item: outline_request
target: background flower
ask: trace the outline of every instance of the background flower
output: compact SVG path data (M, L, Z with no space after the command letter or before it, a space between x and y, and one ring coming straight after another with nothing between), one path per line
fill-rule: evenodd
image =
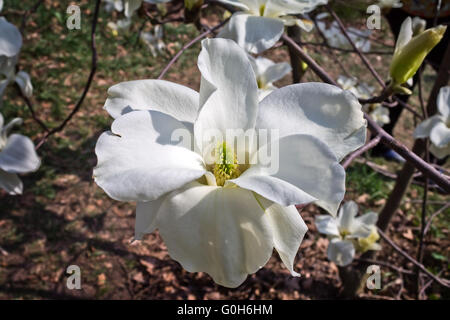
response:
M356 203L352 201L348 201L340 208L338 217L334 217L327 215L321 215L316 217L315 222L319 232L327 235L330 240L327 252L328 259L340 266L346 266L352 262L355 254L355 246L361 253L370 250L380 250L379 245L375 243L379 237L376 230L375 224L378 218L377 214L373 212L369 212L361 216L357 217L358 207Z
M298 25L305 30L310 31L313 26L310 21L299 19L292 15L303 14L311 11L320 5L326 4L329 0L309 0L305 1L289 0L219 0L224 3L232 5L242 10L233 14L229 21L217 36L220 37L234 40L243 48L248 52L256 54L268 49L274 45L280 38L284 30L284 26Z
M425 138L429 137L431 142L430 152L436 157L441 159L450 154L450 86L441 87L437 100L438 112L418 125L414 132L414 138Z
M19 134L13 134L9 136L9 132L13 126L21 123L23 119L17 118L14 119L6 125L4 125L4 119L1 113L0 116L0 187L12 195L22 194L23 186L22 182L18 176L18 174L36 171L40 165L40 161L35 151L33 143L29 138Z

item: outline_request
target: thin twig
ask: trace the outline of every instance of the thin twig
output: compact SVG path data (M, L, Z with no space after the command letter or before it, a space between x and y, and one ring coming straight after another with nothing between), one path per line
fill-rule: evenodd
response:
M44 131L45 132L49 132L49 128L47 126L43 121L39 119L35 112L33 105L30 99L22 93L22 92L19 87L18 90L20 96L21 96L28 108L32 116L33 120L35 120Z
M44 1L45 0L39 0L28 10L27 10L23 16L20 28L19 29L19 30L22 35L25 28L26 24L26 23L30 15L37 11L37 10L39 7Z
M432 279L441 285L445 287L450 288L450 284L448 280L442 279L436 276L429 271L420 263L403 250L390 239L389 239L383 231L379 228L377 228L379 233L381 237L385 241L394 249L408 260L411 262L427 275Z
M384 266L391 269L403 274L413 275L416 273L413 271L401 268L383 261L375 260L371 259L355 258L354 261L377 265Z
M347 158L343 163L342 165L345 169L350 165L353 160L372 148L376 146L380 141L381 140L381 136L378 135L367 143L364 146L350 154Z
M424 235L428 232L431 226L431 224L434 218L438 215L446 210L450 207L450 202L449 202L446 204L441 208L432 214L428 220L424 229Z
M64 120L58 127L54 128L46 134L36 146L36 150L40 148L45 141L52 135L64 129L67 124L80 109L85 98L89 90L95 74L97 67L97 53L95 39L95 34L98 21L99 11L101 0L97 0L94 13L92 24L91 35L91 50L92 54L91 69L88 79L84 88L83 92L74 108L70 114Z
M177 53L169 62L161 72L157 79L162 79L170 68L184 52L186 50L199 41L216 30L221 27L227 22L228 22L228 19L224 20L224 21L217 25L212 28L205 31L190 41L181 48Z
M380 84L384 89L385 87L385 83L364 55L352 40L347 32L347 31L339 17L336 14L329 5L326 5L327 9L333 17L338 24L340 28L344 35L352 46L355 51L372 74Z

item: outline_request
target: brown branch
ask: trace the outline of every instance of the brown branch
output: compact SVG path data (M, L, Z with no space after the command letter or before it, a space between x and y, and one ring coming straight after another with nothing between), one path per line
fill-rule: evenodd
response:
M446 210L450 207L450 202L449 202L446 204L441 208L432 214L428 220L424 229L424 235L428 232L431 226L431 224L434 218L438 215Z
M416 273L413 271L401 268L383 261L380 261L371 259L355 258L354 261L360 262L377 265L384 266L391 269L396 271L399 273L407 274L409 275L413 275Z
M345 53L356 53L356 51L352 49L348 49L336 47L332 46L327 43L319 42L301 42L301 45L310 46L314 46L325 47L332 50L337 51L339 51ZM394 53L390 51L368 51L370 52L365 52L366 55L391 55Z
M27 10L23 16L20 28L19 29L19 30L22 35L25 28L26 24L26 23L30 15L37 11L37 10L39 7L44 1L45 0L39 0L28 10Z
M378 232L383 240L385 241L395 250L416 266L428 276L435 281L441 285L445 287L450 288L450 283L448 280L437 277L429 271L420 263L403 250L390 239L387 236L382 230L378 228Z
M380 84L384 89L385 87L385 83L367 59L352 40L347 32L347 31L339 17L336 14L329 5L326 5L327 10L328 10L338 24L340 28L344 35L352 46L355 51L372 74Z
M58 127L54 128L47 133L36 146L36 150L40 148L45 141L52 135L64 129L67 124L80 109L85 98L89 90L93 80L97 67L97 53L95 39L95 34L98 21L99 11L101 0L97 0L96 2L94 14L91 31L91 50L92 54L91 65L91 70L87 81L82 94L74 108L71 112Z
M223 26L229 19L224 20L224 21L217 25L212 28L205 31L190 41L181 48L177 53L169 62L161 72L157 79L159 80L162 79L170 68L184 52L186 50L199 41L216 30Z
M347 158L343 163L342 165L345 169L350 165L353 160L372 148L376 146L380 141L381 140L381 136L377 135L379 136L377 136L365 144L364 146L350 154Z
M33 105L30 99L22 93L22 91L17 84L17 89L21 98L23 99L29 110L31 114L34 121L39 124L39 125L44 131L45 132L49 132L49 128L47 126L43 121L39 119L35 112Z

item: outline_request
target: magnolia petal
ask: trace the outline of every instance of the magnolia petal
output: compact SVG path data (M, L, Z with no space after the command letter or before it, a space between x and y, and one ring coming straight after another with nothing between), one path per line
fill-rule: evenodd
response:
M249 189L272 201L284 206L307 203L318 199L316 203L331 213L335 215L345 192L345 171L329 148L322 142L313 136L305 135L292 135L283 138L259 149L257 155L258 159L266 159L271 153L267 150L276 150L275 143L278 143L279 159L272 157L270 163L253 165L238 178L230 181L243 188Z
M437 99L437 105L439 112L447 121L450 120L450 86L446 86L441 88Z
M40 164L40 160L35 150L34 144L28 137L18 134L13 134L8 137L6 145L0 152L0 169L1 169L10 173L26 173L35 171L39 168Z
M219 33L217 37L230 39L234 40L237 44L248 52L256 54L260 53L272 47L280 38L284 30L284 24L282 20L278 19L259 16L254 16L244 13L238 12L233 14L229 21Z
M104 109L114 118L136 109L160 111L169 115L182 122L194 122L197 116L199 101L199 97L197 92L185 86L162 80L138 80L119 83L113 86L108 89L108 98L105 103Z
M411 39L413 35L412 25L412 21L411 17L407 17L402 24L399 33L396 43L394 55L398 53Z
M172 258L178 261L188 272L207 272L218 284L228 287L237 287L244 281L248 274L254 273L267 263L273 251L273 237L267 216L257 202L252 192L236 188L226 188L206 186L198 183L193 183L168 195L160 209L158 217L158 228Z
M430 133L433 128L439 123L444 122L443 118L439 115L435 115L425 120L417 126L414 132L414 138L426 138L430 136Z
M430 139L433 144L437 147L439 148L443 148L449 144L450 144L450 128L443 122L439 122L431 129L430 134Z
M15 78L15 82L17 83L21 90L23 95L29 98L32 96L33 88L31 81L30 75L27 73L23 71L19 71L16 76Z
M245 0L244 1L234 0L218 0L219 2L233 6L242 10L248 10L250 9L249 6L246 5ZM249 2L251 2L250 0Z
M355 254L355 250L354 246L352 242L348 240L340 240L335 238L330 240L327 252L327 256L329 260L335 262L339 266L343 267L349 265L353 260Z
M18 54L20 49L22 45L22 37L20 32L17 27L7 21L4 17L0 17L0 56L12 57Z
M369 225L375 225L378 219L378 214L374 212L368 212L363 215L356 218L356 220L364 224Z
M339 237L340 235L338 227L338 221L336 218L329 215L320 215L315 218L315 223L317 228L320 233L328 235L335 237Z
M258 90L256 81L252 67L244 51L236 45L233 41L224 39L207 39L202 41L202 50L199 56L198 62L198 66L202 74L200 90L200 103L201 109L194 126L195 128L196 139L202 139L205 132L209 130L218 130L224 135L227 129L253 129L256 120L258 104Z
M281 63L277 63L272 65L268 67L264 73L264 76L267 82L270 83L280 80L290 72L291 72L292 68L289 63L285 62Z
M363 117L362 107L354 95L335 86L322 83L305 83L290 85L276 90L267 96L260 104L259 113L256 125L257 129L278 129L280 137L296 134L306 134L311 135L324 142L335 154L339 161L349 153L364 145L366 134L366 122Z
M440 159L442 159L448 155L450 155L450 144L442 148L439 148L433 144L431 144L430 148L430 152L436 157Z
M124 0L124 13L127 18L131 17L136 10L141 6L142 0Z
M188 183L201 177L205 171L202 158L190 150L190 144L182 140L174 139L171 135L178 130L189 131L181 122L170 116L156 111L133 111L118 118L112 123L111 132L104 132L98 140L95 151L98 158L98 163L94 171L95 182L112 198L121 201L152 201L164 194L179 188Z
M358 212L358 206L355 202L351 201L349 201L345 203L344 204L339 211L339 227L343 229L351 232L354 224L355 218Z
M11 195L18 195L22 194L23 190L23 186L22 182L18 176L17 174L4 171L0 169L0 188L4 189L5 190Z
M274 203L266 209L266 215L268 216L271 226L273 237L274 246L278 253L283 263L290 272L292 276L300 276L300 274L294 271L294 261L301 243L308 229L295 206L283 207L275 203Z
M145 202L137 202L136 210L135 231L135 240L141 240L145 234L151 233L155 230L156 226L157 215L160 207L165 198L166 197L161 197L156 200Z

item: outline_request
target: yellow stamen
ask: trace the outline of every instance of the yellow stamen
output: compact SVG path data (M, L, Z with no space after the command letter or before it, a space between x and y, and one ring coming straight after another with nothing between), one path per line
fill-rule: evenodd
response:
M223 142L218 146L216 154L217 156L217 160L215 164L214 163L213 173L216 179L217 186L223 186L227 180L232 179L239 177L240 173L239 167L236 156L233 151L227 147L226 142Z

